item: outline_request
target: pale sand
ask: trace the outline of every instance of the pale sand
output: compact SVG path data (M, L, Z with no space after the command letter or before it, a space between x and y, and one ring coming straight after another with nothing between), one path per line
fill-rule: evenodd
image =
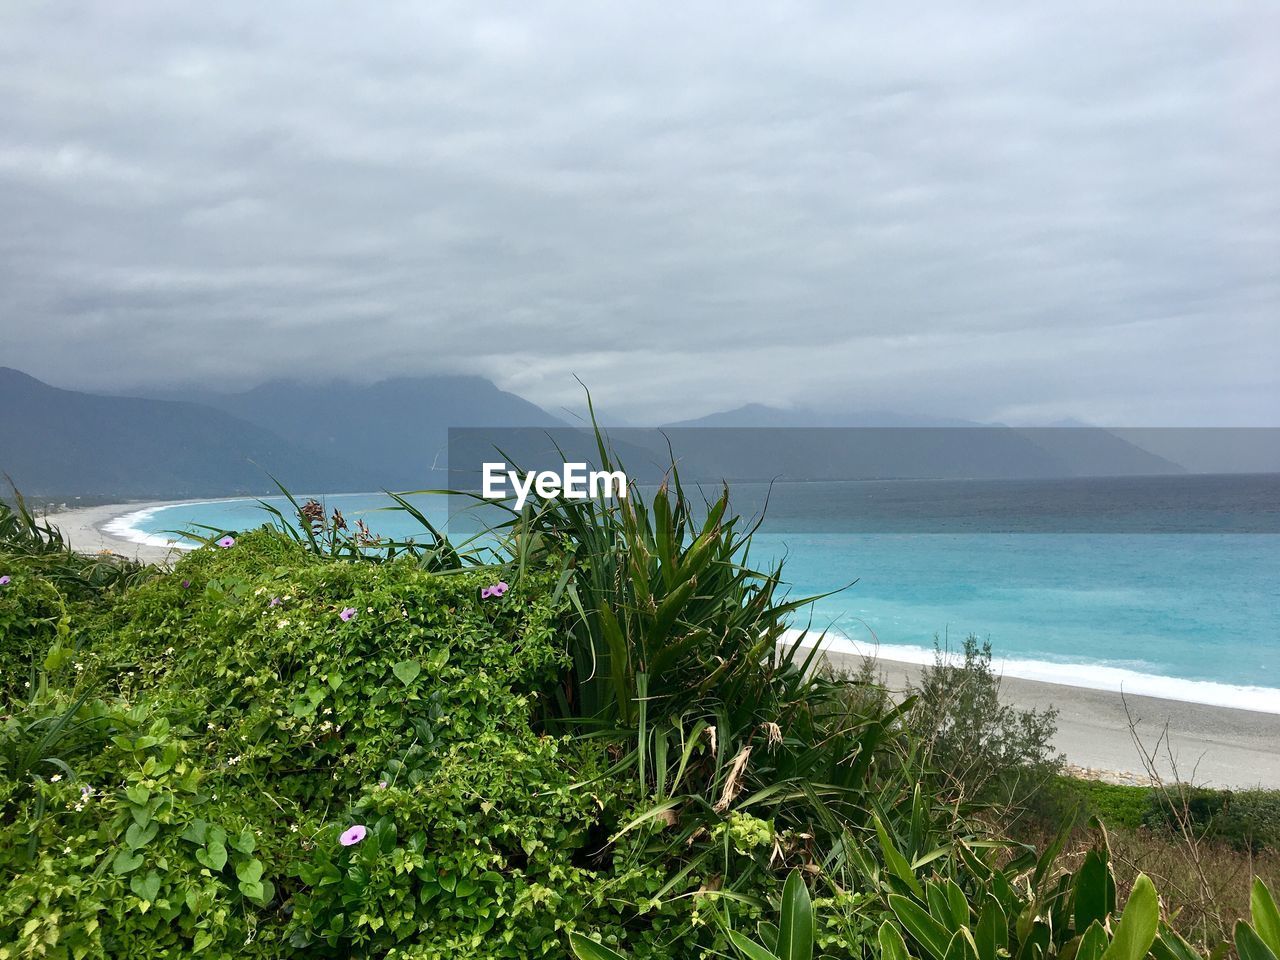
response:
M185 501L150 501L79 508L49 514L46 520L60 529L67 542L78 552L92 555L106 550L119 555L152 563L164 563L176 561L183 552L175 548L135 542L113 534L103 529L104 525L125 514L180 503Z
M1003 700L1023 709L1056 706L1059 711L1056 747L1076 766L1115 773L1143 774L1141 756L1131 737L1125 706L1126 700L1142 740L1152 749L1168 727L1168 740L1161 743L1159 769L1164 777L1172 773L1167 747L1171 746L1180 778L1202 784L1236 788L1259 786L1280 789L1280 715L1100 690L1006 677L1002 682ZM181 555L176 549L132 542L103 531L103 525L125 513L172 504L172 500L74 509L49 516L79 552L95 553L103 549L145 561L165 563ZM879 667L891 689L902 690L909 681L918 682L920 665L880 659ZM861 658L848 654L828 653L831 663L856 670Z
M1115 774L1144 774L1143 760L1130 732L1128 715L1136 721L1136 730L1149 752L1159 746L1158 771L1170 779L1174 763L1181 780L1197 784L1233 788L1262 787L1280 789L1280 715L1006 677L1001 681L1001 700L1020 709L1055 707L1059 710L1056 745L1072 765ZM919 680L921 665L879 659L878 668L890 689L899 691ZM826 657L837 667L856 670L862 659L849 654L829 653Z

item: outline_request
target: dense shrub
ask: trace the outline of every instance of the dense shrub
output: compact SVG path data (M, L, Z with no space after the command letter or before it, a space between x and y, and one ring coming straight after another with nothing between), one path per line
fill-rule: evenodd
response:
M15 559L0 554L0 576L7 577L9 582L0 586L0 697L5 701L26 697L46 654L60 634L65 635L68 627L66 602L59 590L47 580L33 575Z
M943 778L941 788L964 800L992 803L1007 808L1033 803L1057 777L1064 761L1051 744L1056 731L1056 710L1018 710L1000 701L1000 677L992 667L992 649L989 641L981 643L972 635L965 639L959 660L953 660L949 651L937 646L934 664L923 669L919 686L911 691L917 700L909 722L926 745L930 759Z
M1243 790L1237 791L1174 786L1167 791L1150 789L1142 822L1151 828L1173 832L1180 830L1184 822L1197 838L1224 842L1242 850L1280 849L1280 790Z
M4 756L27 756L55 725L59 735L5 771L6 814L0 843L0 956L254 956L379 955L403 946L410 956L524 957L563 952L561 928L582 921L613 930L623 909L658 892L668 878L621 846L601 857L613 828L635 808L626 786L598 779L608 762L604 744L549 736L534 729L539 702L558 681L564 656L553 576L531 571L501 598L479 599L493 573L428 574L411 561L380 564L326 562L278 535L259 531L226 550L201 549L168 575L135 586L106 615L92 642L65 657L52 686L31 704L9 703ZM689 908L684 900L612 935L647 956L661 951L662 930ZM357 824L368 834L348 848L338 836Z
M1087 814L1095 816L1109 826L1133 829L1142 825L1152 805L1152 788L1146 787L1111 784L1100 781L1062 777L1057 782L1056 789L1075 799Z

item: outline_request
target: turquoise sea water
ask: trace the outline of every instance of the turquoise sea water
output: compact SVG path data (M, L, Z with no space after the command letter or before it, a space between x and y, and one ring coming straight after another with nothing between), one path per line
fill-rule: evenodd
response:
M863 651L876 645L888 658L920 661L930 658L935 635L954 647L969 633L990 641L1009 675L1280 712L1280 533L1180 533L1182 525L1170 522L1165 533L1131 533L1081 532L853 532L836 511L804 509L832 494L815 488L789 490L775 520L757 535L752 556L760 563L786 555L785 575L793 594L816 594L856 584L814 605L812 626L838 634L837 646ZM112 529L140 540L199 524L224 530L246 530L268 519L260 506L252 500L185 504L120 518ZM402 538L419 532L407 514L382 510L387 498L376 495L327 496L327 507L341 509L349 521L362 517L374 532ZM425 502L434 522L448 519L444 501ZM1241 524L1217 520L1216 526L1234 530ZM895 524L928 530L938 524Z

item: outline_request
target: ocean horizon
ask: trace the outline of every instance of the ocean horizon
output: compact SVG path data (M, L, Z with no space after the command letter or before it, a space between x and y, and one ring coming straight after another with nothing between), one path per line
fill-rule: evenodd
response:
M1028 532L945 532L908 515L882 532L850 531L850 512L837 504L854 502L831 483L759 486L773 498L750 557L759 568L785 557L784 578L793 597L828 593L794 629L821 635L832 650L912 663L931 663L937 646L955 653L969 634L991 642L997 666L1004 676L1280 714L1280 608L1274 596L1280 573L1280 534L1213 531L1257 528L1257 517L1274 513L1280 478L1203 481L1159 478L1162 492L1182 482L1178 511L1160 519L1166 532L1123 533L1087 532ZM250 529L270 520L262 499L289 514L288 501L279 497L188 501L123 512L104 526L109 533L139 543L166 546L175 532L203 527L232 531ZM349 522L362 518L375 534L400 539L423 532L406 513L389 509L385 493L325 495L326 509L340 509ZM450 518L444 497L416 498L433 523L446 525ZM873 494L894 504L901 491L922 481L877 481ZM985 509L1005 494L995 482L977 481ZM1126 477L1128 503L1147 504L1154 498L1133 495L1135 480ZM1015 504L1027 520L1027 484L1019 487ZM1132 509L1113 520L1118 529L1134 529ZM762 491L735 484L750 504Z

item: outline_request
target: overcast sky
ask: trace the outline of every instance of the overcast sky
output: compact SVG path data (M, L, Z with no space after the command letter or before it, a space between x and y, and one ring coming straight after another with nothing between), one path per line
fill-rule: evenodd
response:
M1020 422L1071 416L1109 424L1280 424L1280 4L1131 4L567 3L65 3L10 0L0 5L0 361L62 386L99 389L195 380L240 387L279 376L370 378L445 371L479 373L549 408L578 401L577 373L615 413L639 420L687 417L748 402L881 408Z

